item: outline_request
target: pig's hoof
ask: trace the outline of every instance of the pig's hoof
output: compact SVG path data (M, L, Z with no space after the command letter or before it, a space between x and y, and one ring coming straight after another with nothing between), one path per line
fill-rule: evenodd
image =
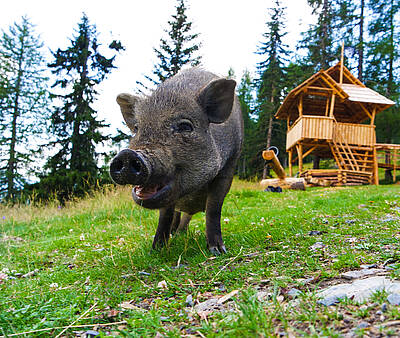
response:
M219 249L217 246L213 246L209 248L209 250L214 256L218 256L222 254L226 254L227 252L226 248L223 244Z

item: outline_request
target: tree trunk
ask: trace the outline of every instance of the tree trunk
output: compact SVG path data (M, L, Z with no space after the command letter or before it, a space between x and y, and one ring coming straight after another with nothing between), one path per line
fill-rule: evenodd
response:
M83 92L86 84L87 72L88 53L89 43L89 37L85 34L85 45L82 51L83 58L82 71L80 74L80 88L78 104L74 113L73 133L71 139L72 143L71 156L70 168L73 170L83 170L86 168L82 168L83 163L82 163L80 154L82 151L80 143L79 145L80 135L80 116L84 116L86 107L85 108L84 103Z
M17 132L17 125L19 113L19 99L21 88L21 81L23 73L22 66L23 61L24 57L24 42L22 39L21 44L21 51L19 56L18 65L18 73L15 88L14 106L13 112L13 116L11 124L11 138L9 152L9 158L7 166L7 192L6 199L13 199L15 196L15 188L16 164L16 154Z

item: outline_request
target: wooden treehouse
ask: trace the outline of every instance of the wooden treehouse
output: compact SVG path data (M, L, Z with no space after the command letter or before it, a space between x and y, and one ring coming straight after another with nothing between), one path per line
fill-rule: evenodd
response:
M304 177L307 182L316 184L345 185L378 184L378 165L377 150L387 152L387 145L376 145L376 138L374 121L376 115L394 104L394 102L368 88L354 76L350 72L340 61L334 66L326 70L322 70L312 76L290 92L275 115L276 118L287 120L287 130L286 149L289 155L289 173L293 176L292 164L298 162L300 177ZM334 159L336 164L334 169L303 169L303 159L311 154L323 159ZM400 146L392 145L400 154Z

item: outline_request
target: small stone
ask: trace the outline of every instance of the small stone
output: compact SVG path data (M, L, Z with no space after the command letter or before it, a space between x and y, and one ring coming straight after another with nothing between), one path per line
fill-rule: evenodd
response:
M361 322L357 327L359 329L364 329L369 327L370 325L369 323L364 321L365 322Z
M324 233L323 231L313 230L307 233L309 234L307 235L312 236L318 236L323 234Z
M388 302L392 305L400 305L400 294L390 294L387 298Z
M85 334L87 338L91 337L95 337L99 335L99 332L93 330L89 330L85 332Z
M160 316L160 320L163 321L169 321L169 317L165 316Z
M341 277L349 280L362 278L362 277L374 275L378 273L384 272L384 270L382 269L371 268L369 269L364 269L360 270L348 271L344 273L341 274Z
M258 291L256 294L256 296L259 302L265 302L272 296L271 292L263 291Z
M381 307L381 311L383 312L387 312L388 308L386 303L383 303Z
M225 292L226 290L226 288L224 284L220 284L218 287L218 290L222 292Z
M288 297L292 298L296 298L298 296L302 293L301 291L295 288L293 288L289 290L287 294L288 296Z
M144 271L140 271L139 274L139 275L150 276L150 273Z
M380 310L379 309L376 313L376 315L380 315L379 316L383 314L384 313Z
M360 265L360 268L365 269L369 269L378 267L377 266L377 264L364 264Z
M315 250L321 249L325 247L326 246L322 243L324 242L317 242L313 244L310 248L310 249L314 251Z
M189 307L193 307L194 303L193 302L193 298L191 294L187 296L185 302L186 306Z
M317 303L322 305L329 306L336 305L334 304L338 303L341 297L334 295L336 296L328 296L322 299L317 301Z

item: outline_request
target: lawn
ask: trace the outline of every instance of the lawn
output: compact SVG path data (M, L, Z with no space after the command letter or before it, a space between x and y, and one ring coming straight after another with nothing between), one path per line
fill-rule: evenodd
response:
M357 335L376 332L383 335L400 333L399 329L390 324L400 320L400 307L390 305L378 315L386 296L377 293L372 300L361 304L347 299L332 307L317 303L316 291L332 283L345 271L358 268L363 264L391 265L391 277L400 279L400 185L324 188L278 193L262 192L256 183L236 181L225 201L222 218L222 231L228 253L217 257L208 254L204 232L204 213L195 215L188 232L174 236L167 247L159 251L151 251L151 244L157 223L158 213L135 206L130 197L130 189L110 187L107 191L65 205L0 207L0 335L50 336L109 335L154 337L205 336L277 336L281 335L340 336L351 331ZM302 292L297 297L290 294L293 288ZM360 322L370 323L371 330L360 326ZM215 304L201 309L199 304Z

